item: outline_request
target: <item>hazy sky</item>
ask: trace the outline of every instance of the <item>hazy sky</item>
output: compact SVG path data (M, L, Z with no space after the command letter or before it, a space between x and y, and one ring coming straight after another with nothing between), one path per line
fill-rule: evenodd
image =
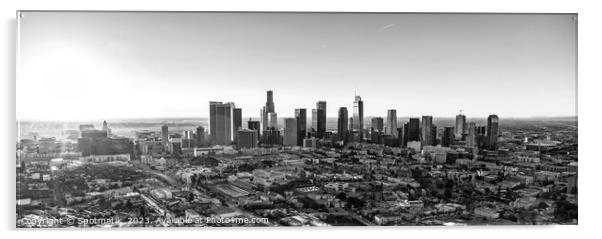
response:
M552 116L575 116L576 109L576 15L396 14L206 13L176 13L24 12L20 18L17 93L17 118L25 119L81 120L85 119L147 117L208 117L208 101L232 101L243 110L243 117L257 117L266 100L265 90L273 89L276 112L281 116L292 116L295 108L307 108L309 113L318 100L327 100L329 117L336 117L338 108L344 106L351 111L355 92L363 97L366 116L386 116L386 109L397 109L398 117L428 115L446 117L455 116L460 108L470 117L485 117L492 112L504 117Z

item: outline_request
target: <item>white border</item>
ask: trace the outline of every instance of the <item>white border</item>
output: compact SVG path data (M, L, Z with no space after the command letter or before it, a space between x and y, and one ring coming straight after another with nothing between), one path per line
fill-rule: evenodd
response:
M602 159L596 152L601 142L599 126L601 119L600 112L600 73L601 63L599 59L602 40L600 34L602 14L595 1L533 1L517 0L495 1L382 1L378 0L364 1L349 0L343 1L310 0L298 1L243 1L221 1L217 2L172 0L168 1L131 1L119 0L85 1L68 0L58 1L30 0L21 1L13 0L0 1L0 13L2 17L3 47L0 69L4 76L1 87L2 109L1 137L2 172L4 191L2 198L2 216L3 238L42 238L53 237L102 238L106 236L113 236L140 238L145 237L164 237L168 238L187 237L218 238L222 237L301 238L325 237L334 238L350 237L357 238L422 238L475 237L498 238L518 237L525 238L575 238L583 236L594 237L600 230L600 190L598 173ZM469 227L457 228L440 227L340 228L313 229L275 228L262 229L252 228L237 228L233 229L213 228L190 230L117 230L113 232L44 230L32 232L14 229L15 209L14 145L16 133L15 114L15 45L16 13L17 9L24 10L127 10L218 11L363 11L390 12L460 12L579 13L579 83L578 87L580 152L582 159L580 173L579 226L513 227Z

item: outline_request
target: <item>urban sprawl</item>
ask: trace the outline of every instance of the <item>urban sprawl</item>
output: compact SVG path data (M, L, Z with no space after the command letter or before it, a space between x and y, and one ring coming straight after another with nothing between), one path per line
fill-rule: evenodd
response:
M435 125L432 116L413 117L399 121L395 108L386 111L386 117L364 117L364 104L360 96L355 96L351 114L346 107L339 107L336 127L327 127L326 101L318 101L308 123L307 108L294 109L294 117L279 119L275 110L273 91L267 91L267 103L261 108L259 119L248 119L243 125L242 110L230 102L209 102L209 121L198 127L176 132L167 125L132 132L134 136L115 135L106 120L98 130L93 124L80 124L78 129L66 129L55 137L20 135L17 144L17 227L193 227L216 226L358 226L419 225L498 225L577 224L577 120L546 123L542 120L524 121L512 124L492 114L479 124L468 121L461 111L455 118L455 123Z

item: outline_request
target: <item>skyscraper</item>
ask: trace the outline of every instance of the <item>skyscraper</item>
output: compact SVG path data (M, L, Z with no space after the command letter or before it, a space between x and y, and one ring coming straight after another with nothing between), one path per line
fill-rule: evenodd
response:
M420 122L419 118L410 118L408 124L408 142L411 141L420 141Z
M273 92L272 90L268 90L267 93L266 110L268 113L275 112L275 107L273 99Z
M273 130L278 130L277 113L273 112L269 112L271 113L268 113L268 128L275 129Z
M205 139L205 134L204 136L205 131L204 127L200 126L199 125L196 129L196 135L195 133L196 141L196 147L203 147L203 146Z
M340 107L338 111L337 131L338 132L339 140L343 140L346 141L348 136L348 127L349 129L348 120L348 112L346 107Z
M257 132L256 130L246 129L239 129L237 133L238 137L237 146L238 149L249 148L253 148L257 147L258 137Z
M455 137L457 138L461 138L464 133L465 135L466 131L466 116L462 114L458 114L456 117L455 130Z
M321 139L325 137L326 129L327 110L327 106L326 101L318 101L316 105L317 113L317 137Z
M315 137L318 129L318 110L316 109L312 109L312 116L311 129L312 137Z
M251 130L256 130L257 132L257 137L261 136L260 135L261 130L261 126L260 121L254 121L250 119L249 118L248 123L247 121L248 126L247 128Z
M226 145L231 143L234 137L236 130L232 127L234 127L234 116L233 118L235 105L231 102L226 103L218 102L210 102L210 127L212 127L210 134L211 134L211 137L215 144L222 145ZM213 112L212 108L216 109Z
M421 142L422 146L430 146L435 144L435 138L433 138L433 131L432 116L422 116L422 121L421 138Z
M209 124L209 138L211 142L211 143L215 143L216 138L216 134L217 122L216 123L217 117L216 118L217 112L217 106L218 104L222 104L222 102L218 102L212 101L210 102L209 103L209 109L210 113Z
M384 123L383 122L383 118L381 117L375 117L371 119L371 128L372 128L376 131L382 132L383 131L383 127Z
M168 127L167 125L163 125L161 128L161 142L164 148L164 151L167 152L169 151L169 138Z
M297 144L297 122L296 118L285 118L285 122L284 135L283 144L286 146L296 146Z
M466 145L469 147L476 147L478 146L477 141L477 128L475 123L474 122L470 122L469 124L468 122L468 128L467 130L468 132L466 140Z
M397 119L396 110L394 109L389 109L387 113L387 126L385 134L392 135L395 137L399 136L398 135L397 128Z
M242 129L242 109L240 108L234 108L233 111L233 130L234 141L236 141L237 140L238 130Z
M454 127L444 127L443 135L441 139L441 146L446 147L448 147L453 144L455 137L454 133L458 131L455 131Z
M497 145L498 133L498 129L499 119L497 115L489 115L487 121L487 147L492 150L496 149Z
M268 90L266 94L266 98L267 98L265 106L261 109L261 121L264 132L270 126L268 122L269 120L269 113L275 113L275 106L273 100L273 92L272 90Z
M295 117L297 121L297 145L299 146L303 146L303 140L307 135L307 116L306 109L304 108L298 108L300 109L295 109Z
M353 130L358 131L360 140L361 142L363 139L363 131L364 113L363 102L360 96L356 95L353 107L354 112L353 113L353 125L352 123Z

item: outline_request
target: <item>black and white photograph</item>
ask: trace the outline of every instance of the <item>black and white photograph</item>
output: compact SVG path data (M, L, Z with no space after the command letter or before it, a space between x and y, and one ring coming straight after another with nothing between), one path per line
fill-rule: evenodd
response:
M16 228L253 227L553 225L578 225L577 13L401 13L325 12L210 12L44 11L22 10L17 12L16 147Z

